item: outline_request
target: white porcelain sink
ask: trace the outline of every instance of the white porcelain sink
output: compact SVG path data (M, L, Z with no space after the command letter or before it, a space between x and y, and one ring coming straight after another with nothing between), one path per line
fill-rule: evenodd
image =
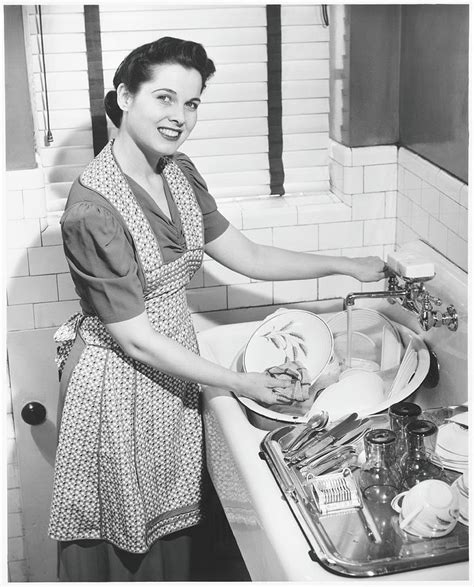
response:
M260 443L266 432L256 428L249 423L242 405L228 391L206 386L204 390L204 420L206 439L208 469L251 577L255 581L350 581L327 571L309 556L309 545L266 463L259 457ZM230 367L238 353L256 326L257 321L237 324L218 326L199 333L200 350L203 356L224 366ZM399 574L383 576L383 580L413 581L468 580L468 563L457 563L449 565Z

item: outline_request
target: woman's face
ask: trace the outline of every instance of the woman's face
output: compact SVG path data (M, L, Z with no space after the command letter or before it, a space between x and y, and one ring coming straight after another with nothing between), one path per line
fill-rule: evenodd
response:
M128 93L123 85L118 87L119 103L124 110L124 115L120 129L128 133L139 147L146 153L152 155L173 155L187 138L193 129L197 121L197 109L199 105L202 86L202 79L198 70L185 68L178 64L162 64L154 67L153 75L149 81L143 83L134 95Z

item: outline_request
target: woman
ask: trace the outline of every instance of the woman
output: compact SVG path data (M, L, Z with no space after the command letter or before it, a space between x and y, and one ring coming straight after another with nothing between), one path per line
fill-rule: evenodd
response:
M275 392L290 384L263 373L236 373L200 357L185 295L185 287L201 264L204 251L222 264L249 277L268 280L313 278L336 273L351 275L365 282L383 278L384 262L377 257L353 259L302 254L251 243L221 215L193 163L178 150L194 128L203 89L216 68L200 44L167 37L133 50L120 65L113 80L116 90L106 95L106 111L118 129L118 134L89 165L72 187L62 222L64 247L83 313L73 317L57 331L58 365L61 373L60 428L49 534L59 542L60 577L64 580L187 580L190 531L201 519L204 462L199 384L218 386L267 404L275 403Z

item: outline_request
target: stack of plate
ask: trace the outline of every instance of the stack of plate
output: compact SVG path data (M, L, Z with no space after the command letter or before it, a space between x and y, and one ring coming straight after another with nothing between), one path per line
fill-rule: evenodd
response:
M454 421L449 421L439 427L437 440L436 451L445 468L462 473L467 472L468 468L468 454L469 432L467 426L458 423Z

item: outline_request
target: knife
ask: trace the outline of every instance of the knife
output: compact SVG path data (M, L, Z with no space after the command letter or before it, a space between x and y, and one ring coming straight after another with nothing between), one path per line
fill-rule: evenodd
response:
M339 448L343 447L352 441L357 440L367 432L371 427L368 417L358 423L357 427L351 430L334 442L332 446L330 444L318 451L317 453L298 461L296 465L298 469L314 464L319 459L326 455L334 452Z
M310 446L293 454L290 460L292 462L299 461L302 459L312 455L321 450L342 436L349 431L355 428L359 423L357 419L358 415L357 413L352 413L341 422L321 435L318 441Z

